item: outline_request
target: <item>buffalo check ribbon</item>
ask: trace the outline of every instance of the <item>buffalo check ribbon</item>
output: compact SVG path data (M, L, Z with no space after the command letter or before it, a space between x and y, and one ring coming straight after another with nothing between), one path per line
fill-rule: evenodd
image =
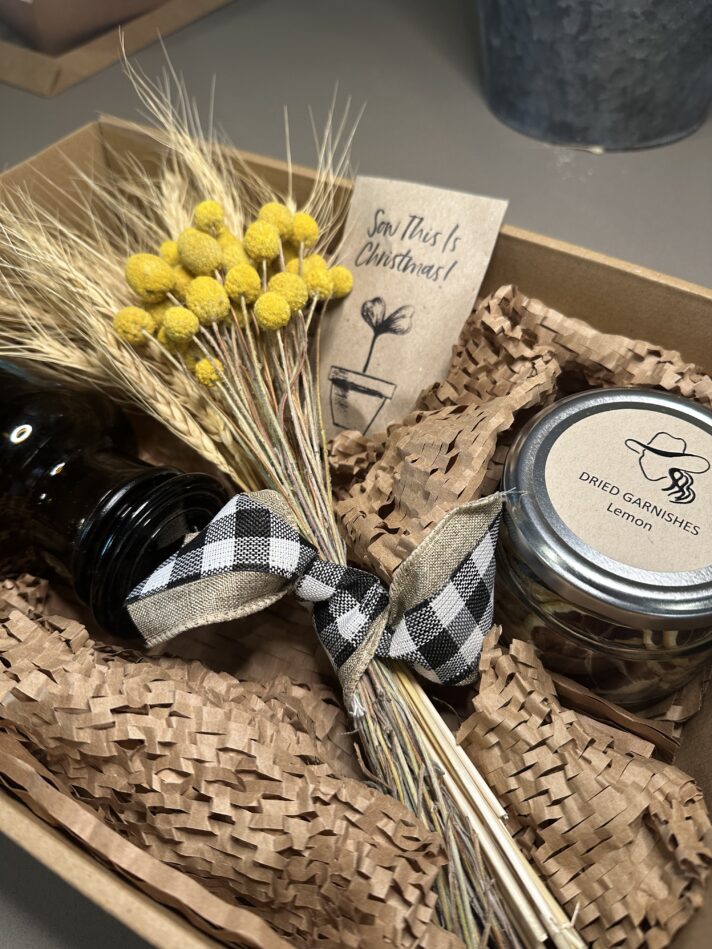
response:
M312 607L315 630L340 678L347 699L352 697L358 680L374 655L403 661L432 682L466 684L476 679L482 641L492 624L496 544L503 499L499 494L462 506L447 514L396 571L389 589L371 572L324 560L296 528L291 510L277 492L265 491L234 496L202 531L195 535L132 591L126 603L132 619L148 646L160 644L189 629L247 616L267 607L291 590Z

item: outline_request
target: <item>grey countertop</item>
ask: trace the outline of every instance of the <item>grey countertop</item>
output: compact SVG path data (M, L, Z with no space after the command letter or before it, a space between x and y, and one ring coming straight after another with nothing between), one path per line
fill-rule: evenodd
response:
M601 154L544 145L503 127L486 109L478 77L472 0L238 0L164 41L172 61L207 115L213 74L217 79L214 117L237 147L280 157L284 156L283 106L289 106L293 159L311 165L315 154L308 113L311 105L318 120L325 118L337 81L341 102L350 94L356 107L367 105L352 150L357 170L509 198L508 222L560 238L695 282L712 286L712 121L684 141L662 148L630 153ZM0 948L130 946L143 944L5 840L0 840ZM137 118L137 103L118 64L54 98L46 99L0 84L0 168L17 163L103 112ZM133 58L151 78L165 66L164 53L156 43Z
M284 155L283 106L290 108L294 160L309 164L315 158L307 107L312 106L318 119L325 115L337 81L341 95L367 107L352 150L357 167L362 173L416 180L510 199L507 221L697 282L712 286L712 121L686 140L661 148L629 153L596 154L542 144L509 130L489 113L478 80L473 0L238 0L165 40L167 51L206 115L213 74L217 77L215 116L236 146L280 157ZM0 84L0 167L18 162L104 111L128 118L137 116L135 96L117 65L49 100ZM135 57L149 76L157 76L166 63L156 43Z

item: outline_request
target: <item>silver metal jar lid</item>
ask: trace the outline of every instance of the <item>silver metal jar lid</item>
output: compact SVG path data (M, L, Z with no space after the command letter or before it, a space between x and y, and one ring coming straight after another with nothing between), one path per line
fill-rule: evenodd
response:
M712 412L691 401L650 389L597 389L565 398L535 416L517 436L504 468L503 488L507 493L505 521L514 552L543 584L571 603L623 625L638 628L665 629L697 628L712 624Z

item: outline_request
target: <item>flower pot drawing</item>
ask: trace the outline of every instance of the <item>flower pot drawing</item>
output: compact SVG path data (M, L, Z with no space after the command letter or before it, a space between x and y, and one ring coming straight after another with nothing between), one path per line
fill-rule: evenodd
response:
M391 399L396 389L394 384L382 379L342 367L332 366L329 374L331 413L334 426L345 429L356 429L365 434L374 422L386 401Z
M361 308L361 316L373 333L369 350L362 371L339 366L332 366L329 371L331 416L333 425L338 428L359 430L363 434L367 433L386 402L392 398L396 390L396 384L367 373L377 339L384 334L403 336L411 331L414 308L409 305L401 306L387 315L385 301L380 296L364 302Z

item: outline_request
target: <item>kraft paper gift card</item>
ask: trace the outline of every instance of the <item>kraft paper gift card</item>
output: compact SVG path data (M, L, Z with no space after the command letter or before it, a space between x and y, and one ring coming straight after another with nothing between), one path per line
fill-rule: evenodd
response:
M507 207L505 201L394 180L360 177L355 182L338 261L351 269L354 276L354 290L322 322L320 387L328 436L343 430L378 431L409 412L422 389L446 375L451 351L478 293Z

